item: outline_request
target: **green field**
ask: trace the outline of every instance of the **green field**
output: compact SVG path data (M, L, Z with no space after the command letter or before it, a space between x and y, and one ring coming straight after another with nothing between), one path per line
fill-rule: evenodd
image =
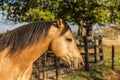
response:
M111 53L110 52L106 52L105 54L104 52L104 57L105 61L104 64L103 64L99 66L94 66L89 70L91 71L86 71L82 69L81 71L77 73L73 73L69 74L65 77L64 77L61 79L59 80L120 80L120 52L115 52L115 70L112 70L111 67Z

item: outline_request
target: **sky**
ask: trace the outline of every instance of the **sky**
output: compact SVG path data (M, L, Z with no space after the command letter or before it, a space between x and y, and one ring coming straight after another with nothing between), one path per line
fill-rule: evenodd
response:
M5 32L7 30L12 30L16 28L21 26L22 25L23 25L27 23L16 23L16 24L12 21L6 20L4 16L4 19L0 13L0 32ZM73 25L69 24L72 30L73 31L77 31L78 30L78 26L77 25Z
M20 26L26 24L24 23L18 23L16 24L12 21L6 20L4 16L4 19L0 13L0 32L5 32L7 30L11 30L16 28Z
M3 15L1 13L0 16L0 32L5 32L7 30L12 30L16 28L21 26L22 25L27 24L25 22L21 23L16 23L16 24L12 21L6 20L6 18L1 16ZM76 25L72 25L70 22L69 25L74 33L75 32L78 30L78 26ZM96 25L93 25L93 29L100 28L98 24L94 24Z

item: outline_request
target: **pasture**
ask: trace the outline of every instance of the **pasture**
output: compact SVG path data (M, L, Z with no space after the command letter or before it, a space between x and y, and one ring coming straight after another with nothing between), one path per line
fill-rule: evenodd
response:
M91 67L90 71L85 71L83 68L80 72L74 73L72 73L68 75L67 76L60 79L61 80L120 80L120 46L119 45L115 46L115 70L112 70L111 67L111 45L107 46L109 45L104 44L104 38L103 40L103 44L104 58L105 61L104 64L103 64L99 66L95 66ZM113 43L115 43L114 41Z

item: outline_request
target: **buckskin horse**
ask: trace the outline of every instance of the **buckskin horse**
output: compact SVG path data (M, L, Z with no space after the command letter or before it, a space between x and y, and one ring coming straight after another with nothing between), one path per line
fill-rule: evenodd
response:
M48 50L51 50L55 55L61 59L72 69L80 69L83 65L84 64L81 54L80 56L80 52L77 47L71 31L68 24L67 23L62 21L62 19L60 19L54 22L40 22L40 21L27 24L24 25L20 27L5 33L1 34L0 35L0 80L29 80L32 70L32 66L33 62L37 59Z

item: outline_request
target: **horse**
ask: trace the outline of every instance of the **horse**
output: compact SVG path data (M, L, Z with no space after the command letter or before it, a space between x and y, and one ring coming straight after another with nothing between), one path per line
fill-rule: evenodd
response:
M84 62L81 55L79 50L76 45L75 41L73 37L72 32L67 22L62 21L62 19L58 19L57 21L51 22L38 21L29 23L22 26L20 26L20 27L5 33L1 34L0 35L0 80L29 80L32 70L32 65L35 60L36 60L48 50L52 51L53 53L54 54L65 62L72 70L76 69L80 69L84 64Z

